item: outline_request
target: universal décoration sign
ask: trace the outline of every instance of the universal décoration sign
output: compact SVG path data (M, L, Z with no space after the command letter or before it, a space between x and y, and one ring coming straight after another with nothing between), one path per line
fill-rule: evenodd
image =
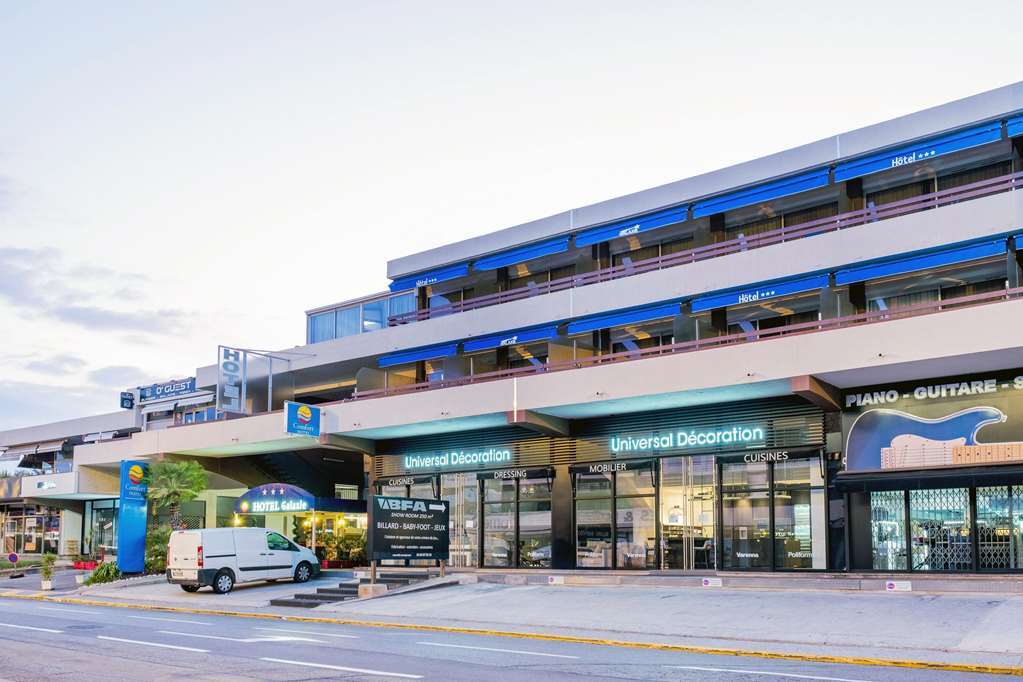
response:
M611 435L609 441L609 449L614 453L642 452L682 448L714 447L762 443L765 439L764 429L758 426L738 425L724 428L683 430L641 436L621 435Z

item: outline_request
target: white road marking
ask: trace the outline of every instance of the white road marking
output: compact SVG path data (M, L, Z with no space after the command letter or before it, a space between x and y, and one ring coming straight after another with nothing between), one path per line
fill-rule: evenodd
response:
M36 606L37 610L42 610L60 612L66 614L99 615L99 612L87 610L82 610L74 608L69 608L65 607L61 608L56 607Z
M0 626L5 627L28 630L45 632L49 633L58 634L62 633L64 631L53 629L45 628L11 624L5 623L0 623Z
M180 619L155 617L137 616L131 615L127 618L157 621L180 623L208 626L212 623L201 621Z
M671 668L707 672L729 673L781 677L798 679L819 680L830 682L870 682L865 680L857 679L830 677L815 675L806 675L790 673L749 670L712 668L708 667L686 666L664 666Z
M370 675L411 679L422 679L423 676L419 675L391 672L332 665L264 657L260 659L264 661L278 663L309 667Z
M158 631L159 634L165 634L178 636L209 639L242 643L271 642L301 642L324 643L323 641L311 638L291 636L279 636L244 638L240 638L201 634L199 633L189 633L173 631Z
M296 629L261 627L254 627L255 630L274 632L279 632L296 633L320 637L343 638L359 638L359 636L347 634L326 633L319 631L312 631Z
M100 635L96 637L99 639L154 647L171 649L188 651L200 653L209 653L209 650L180 646L159 643L142 641Z
M417 644L429 646L455 648L506 653L513 653L517 654L559 658L574 659L578 659L578 656L537 652L520 650L462 645L431 642L417 642Z

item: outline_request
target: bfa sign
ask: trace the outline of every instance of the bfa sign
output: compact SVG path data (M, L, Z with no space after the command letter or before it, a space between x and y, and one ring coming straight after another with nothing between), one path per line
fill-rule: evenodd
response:
M246 414L246 399L247 353L243 350L218 345L218 376L216 396L216 406L219 411Z
M317 438L321 435L321 408L289 401L285 402L286 433Z

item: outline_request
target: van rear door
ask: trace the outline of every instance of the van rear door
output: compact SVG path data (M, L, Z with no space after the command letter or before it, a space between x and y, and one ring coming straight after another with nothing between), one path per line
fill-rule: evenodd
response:
M198 554L202 539L202 531L175 531L171 533L168 545L168 557L167 566L171 573L171 577L175 579L196 580L198 567Z

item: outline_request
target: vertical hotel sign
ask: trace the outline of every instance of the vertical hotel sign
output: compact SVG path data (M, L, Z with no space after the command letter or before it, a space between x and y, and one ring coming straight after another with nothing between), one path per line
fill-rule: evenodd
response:
M146 464L137 461L125 460L120 463L120 496L117 535L118 542L117 565L122 573L143 573L144 567L147 514L147 497L148 487L145 482Z
M222 346L218 346L218 377L216 395L216 406L219 411L246 414L246 398L247 354L244 350Z

